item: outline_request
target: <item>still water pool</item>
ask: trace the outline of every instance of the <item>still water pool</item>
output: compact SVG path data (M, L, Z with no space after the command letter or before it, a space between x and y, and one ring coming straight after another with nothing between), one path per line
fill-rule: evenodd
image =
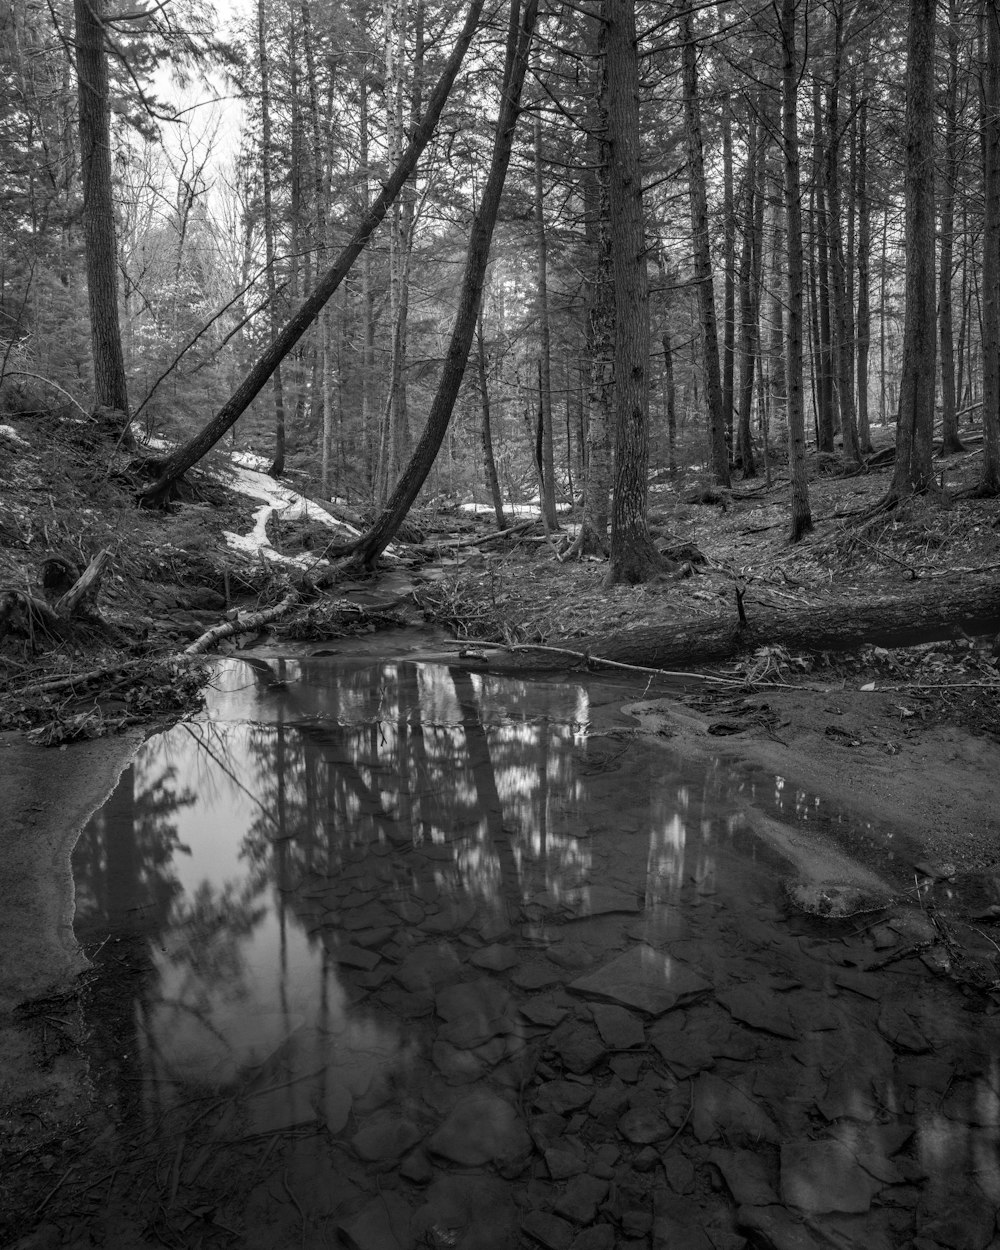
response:
M724 762L685 763L623 709L645 697L643 685L572 678L520 681L431 664L237 659L219 664L204 713L148 740L83 833L74 854L78 938L94 962L87 993L93 1080L108 1116L89 1177L73 1176L51 1207L70 1215L81 1245L409 1250L414 1247L734 1250L738 1247L1000 1247L1000 1035L989 997L962 991L923 961L936 940L931 917L899 887L882 897L871 869L858 869L873 908L830 921L791 905L811 859L834 864L880 840L787 783Z

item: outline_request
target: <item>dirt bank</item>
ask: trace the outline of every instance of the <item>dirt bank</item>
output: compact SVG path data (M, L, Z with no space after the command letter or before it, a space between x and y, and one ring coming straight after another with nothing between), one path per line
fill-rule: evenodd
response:
M1000 772L1000 744L990 737L979 737L951 723L929 721L931 713L922 700L909 692L797 688L761 691L751 696L702 695L684 700L645 700L629 708L646 730L670 737L672 747L684 753L745 760L784 780L786 790L808 792L857 817L858 828L872 822L885 834L878 839L886 861L907 876L919 860L952 864L959 873L986 874L1000 869L1000 808L997 803ZM879 852L867 837L868 847L854 847L858 854Z
M72 931L74 902L70 857L78 833L92 813L105 801L144 734L138 729L118 736L80 743L63 749L47 749L29 744L18 734L0 736L0 885L0 1019L26 999L64 989L86 964L76 945Z

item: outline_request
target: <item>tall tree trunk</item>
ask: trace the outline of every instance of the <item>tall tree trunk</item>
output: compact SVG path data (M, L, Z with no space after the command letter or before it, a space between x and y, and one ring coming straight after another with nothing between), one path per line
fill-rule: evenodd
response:
M731 97L727 94L722 106L723 178L723 246L724 294L723 333L722 396L726 427L731 436L734 416L735 347L736 339L736 260L735 245L736 227L733 177L732 114Z
M941 201L941 244L939 290L939 326L941 361L942 411L942 453L948 456L965 450L958 435L952 298L956 184L958 171L958 95L959 73L958 51L959 41L957 0L948 0L948 77L945 98L945 139L944 184Z
M539 467L541 482L541 508L547 533L557 529L551 377L551 341L549 316L547 242L544 215L543 173L542 166L542 132L540 116L536 113L533 128L534 214L536 251L536 286L539 321L539 382L541 455Z
M609 200L611 223L611 268L615 310L614 391L615 453L610 558L606 584L642 582L663 563L652 541L647 525L647 498L650 341L646 247L639 145L639 72L634 0L604 0L605 73L602 85L610 149ZM715 348L716 380L718 384L718 356Z
M128 396L119 318L117 273L118 263L112 184L108 66L106 61L103 0L74 0L79 128L83 198L83 223L96 405L116 412L115 422L123 432L128 430Z
M482 420L482 442L484 458L484 465L498 530L504 530L506 525L493 445L490 407L482 313L481 308L477 320L476 336L477 340L477 358Z
M613 356L614 312L611 287L609 181L610 160L606 117L599 85L600 69L589 96L590 105L587 148L593 171L584 181L585 227L590 263L587 285L586 330L588 372L584 509L579 533L571 548L572 555L607 555L611 464L611 400L613 385ZM603 44L601 17L588 20L588 45L593 51L593 63L603 65L600 55Z
M787 442L787 385L785 373L785 297L782 289L786 263L784 209L782 198L782 186L783 170L781 164L782 154L779 147L775 156L769 159L768 179L772 187L772 222L769 273L770 295L770 327L768 344L770 423L778 442L784 447Z
M379 194L334 262L276 339L260 358L231 397L199 433L179 448L158 466L158 478L137 495L141 500L151 502L161 499L180 476L207 453L241 415L264 386L276 367L318 316L329 299L339 287L410 175L433 133L465 54L479 24L483 0L471 0L469 11L461 33L431 96L424 116L413 134L400 162L383 185Z
M257 0L257 54L260 79L260 104L262 117L261 170L263 197L263 226L265 246L265 267L270 341L273 348L278 331L273 207L272 198L272 128L270 92L270 66L267 48L267 33L268 21L265 0ZM279 477L284 473L285 459L285 401L281 365L277 363L271 375L275 422L275 447L273 460L269 470L270 476Z
M985 205L983 236L983 403L984 456L978 489L982 496L994 496L1000 493L1000 5L997 0L986 0L986 52L983 89L984 122L983 139Z
M829 274L831 296L830 307L832 327L831 340L832 373L838 400L844 457L849 465L860 466L861 456L857 433L854 388L854 328L853 307L849 292L841 210L840 181L840 144L841 140L840 101L843 55L844 5L838 4L833 8L834 54L827 100L826 184L828 216Z
M782 135L785 161L784 184L787 259L787 407L789 430L789 457L791 476L791 512L790 537L792 542L798 542L812 527L805 457L803 394L803 261L797 117L797 96L799 76L799 60L796 44L796 12L798 0L782 0L781 27L783 54L782 83Z
M872 451L869 409L869 358L871 329L870 292L871 215L868 191L868 103L871 87L870 71L867 63L863 74L862 93L858 105L857 123L858 131L857 183L856 190L858 222L857 271L857 355L856 364L858 411L858 432L862 454L868 454Z
M815 195L814 234L816 240L815 255L817 278L816 302L819 334L815 356L816 396L818 408L817 449L822 452L833 453L835 425L833 401L833 363L829 239L821 96L821 85L818 77L814 80L813 95L813 156Z
M714 478L719 485L730 485L729 455L726 440L726 419L723 402L709 232L707 195L697 78L697 51L692 29L691 12L688 8L680 17L680 36L682 43L683 91L690 208L694 255L694 272L699 299L704 373L708 407L710 455Z
M759 199L759 168L762 157L760 136L756 122L756 103L748 100L747 117L748 132L743 215L743 242L739 278L740 332L738 425L735 456L745 478L755 478L756 472L751 426L758 334L757 312L755 304L755 258L760 253L760 241L755 238Z
M906 269L904 334L894 474L886 502L890 504L933 488L932 449L936 369L936 318L934 159L934 72L935 0L910 0L907 47L905 188L906 196L905 223Z
M422 435L384 510L355 546L352 563L370 567L390 542L423 485L445 437L464 374L478 318L491 241L510 158L522 90L537 13L538 0L527 0L522 13L519 0L511 0L511 5L500 108L490 168L479 209L473 216L464 275L455 322L439 383Z

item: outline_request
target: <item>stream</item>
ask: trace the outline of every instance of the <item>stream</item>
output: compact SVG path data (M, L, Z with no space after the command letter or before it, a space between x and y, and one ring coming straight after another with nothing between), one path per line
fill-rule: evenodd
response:
M888 833L854 822L788 782L719 757L692 765L627 711L646 697L643 682L564 676L526 681L373 656L227 660L218 663L203 713L147 740L73 852L77 938L93 963L84 991L92 1083L107 1118L88 1177L73 1176L48 1206L68 1245L275 1248L639 1250L1000 1247L1000 1033L986 997L964 992L928 964L932 922L904 880ZM853 890L833 891L829 916L795 904L824 891L806 872L813 845L818 861L859 864Z

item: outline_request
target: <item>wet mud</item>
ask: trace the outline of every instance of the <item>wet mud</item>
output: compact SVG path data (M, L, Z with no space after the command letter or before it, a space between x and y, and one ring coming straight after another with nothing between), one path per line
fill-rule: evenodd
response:
M206 713L144 743L73 851L77 939L91 964L81 996L37 1004L25 1015L42 1065L62 1070L81 1096L77 1123L48 1155L20 1161L16 1209L8 1202L5 1244L28 1247L297 1247L612 1250L862 1247L1000 1248L1000 1050L990 932L979 924L980 981L955 979L947 878L914 878L909 857L883 830L772 773L724 757L684 758L623 710L642 696L641 684L563 678L522 683L431 664L315 659L220 663Z

